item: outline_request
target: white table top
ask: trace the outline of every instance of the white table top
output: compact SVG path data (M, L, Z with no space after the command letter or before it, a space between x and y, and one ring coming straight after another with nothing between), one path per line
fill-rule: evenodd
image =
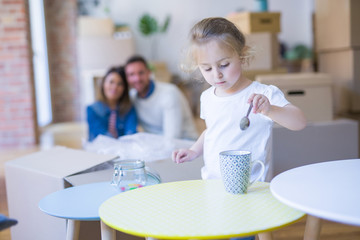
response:
M300 210L317 217L346 224L360 226L360 159L351 159L347 160L332 161L308 165L292 169L284 172L278 175L271 181L270 190L275 197L282 202L296 209Z

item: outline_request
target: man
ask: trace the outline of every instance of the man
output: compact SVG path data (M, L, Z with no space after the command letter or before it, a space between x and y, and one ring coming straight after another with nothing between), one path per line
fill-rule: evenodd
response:
M168 83L153 81L151 78L151 72L145 59L140 56L133 56L126 62L125 69L128 83L133 89L130 94L138 116L139 123L146 132L163 135L169 138L189 139L193 140L197 139L198 135L189 105L186 99L179 89L175 85Z

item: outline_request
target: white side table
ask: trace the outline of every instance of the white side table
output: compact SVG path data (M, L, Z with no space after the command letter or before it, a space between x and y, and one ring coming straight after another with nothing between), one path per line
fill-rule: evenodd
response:
M273 195L280 201L289 206L307 213L312 216L311 221L320 227L319 221L315 218L320 218L351 225L360 226L360 159L351 159L347 160L332 161L307 165L286 171L276 176L270 183L270 189ZM310 234L319 234L319 228L313 232L308 233L306 228L305 235Z

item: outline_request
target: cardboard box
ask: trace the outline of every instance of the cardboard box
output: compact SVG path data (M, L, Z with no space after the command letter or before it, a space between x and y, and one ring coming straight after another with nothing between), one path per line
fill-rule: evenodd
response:
M335 114L341 115L350 112L360 112L360 48L352 48L339 51L322 52L318 54L318 66L319 72L327 73L331 76L333 80L334 92L334 110Z
M282 90L287 100L301 109L304 113L308 121L310 122L329 121L333 119L332 89L332 81L329 75L317 73L290 73L288 74L266 75L261 75L256 77L256 81L266 84L276 86Z
M152 71L154 79L158 81L165 82L171 82L172 80L172 75L169 71L166 63L164 62L152 62L149 64L153 67Z
M360 21L360 1L356 0L344 0L340 1L336 0L315 0L315 38L317 51L321 52L322 51L339 49L353 47L360 47L360 27L359 29Z
M244 76L251 80L255 80L257 76L262 75L266 75L279 74L288 73L287 69L285 68L275 68L277 69L265 70L250 70L244 69L243 72Z
M117 66L125 64L128 58L135 53L135 45L133 37L127 37L116 39L109 37L83 37L77 39L77 52L79 67L81 71L83 71L88 69L92 70L97 69L108 69L113 66Z
M278 33L281 31L280 24L280 12L240 12L236 13L232 13L227 16L227 19L235 24L242 32L242 33L247 34L259 32L267 32Z
M247 70L269 70L277 68L279 65L280 56L278 36L276 34L268 32L262 32L260 33L254 33L245 35L246 39L246 43L253 48L255 52L255 56L250 62L249 66L243 67Z
M81 37L111 37L113 36L115 27L113 22L111 18L98 18L82 16L78 18L78 36Z
M325 122L309 123L306 128L300 131L292 131L278 125L275 125L273 129L273 172L275 176L284 171L297 167L310 164L328 161L359 158L359 137L358 135L359 125L358 121L349 119L338 119L331 121Z
M50 216L42 212L38 207L38 203L42 198L51 193L72 185L67 182L66 177L80 173L83 171L108 161L114 158L114 156L97 154L63 147L56 147L49 150L37 152L6 162L5 167L5 174L9 216L18 220L18 224L11 229L11 234L12 240L36 239L39 240L44 239L61 240L65 239L66 233L66 220Z

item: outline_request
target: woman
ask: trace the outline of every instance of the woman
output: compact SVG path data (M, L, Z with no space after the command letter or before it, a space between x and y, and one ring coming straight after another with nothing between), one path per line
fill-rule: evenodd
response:
M136 133L137 123L137 118L135 110L130 101L128 90L128 84L126 78L125 72L123 67L113 67L107 71L101 82L101 92L100 99L93 104L87 107L87 120L89 128L89 141L93 140L100 134L116 138L120 136Z

